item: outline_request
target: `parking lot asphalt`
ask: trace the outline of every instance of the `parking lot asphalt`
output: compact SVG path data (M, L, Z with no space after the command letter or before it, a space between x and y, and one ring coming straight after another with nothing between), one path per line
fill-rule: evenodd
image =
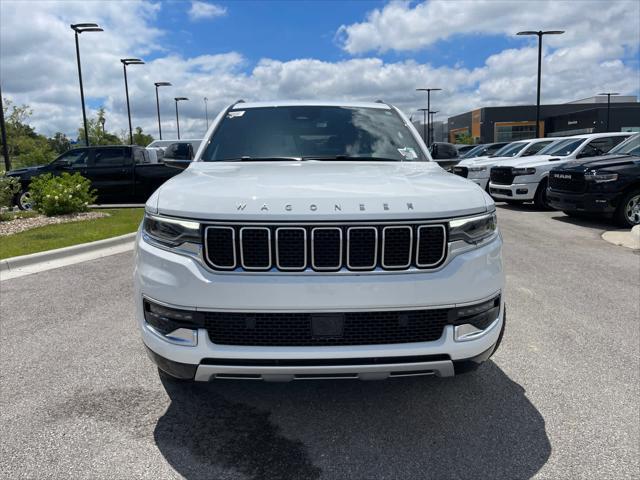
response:
M639 470L640 420L640 254L602 241L600 233L611 226L571 219L560 213L499 206L498 215L505 242L504 254L507 276L508 325L502 346L493 359L475 373L447 379L421 377L377 382L327 381L280 384L236 381L188 386L161 382L146 354L133 321L131 252L2 282L0 289L0 478L297 479L579 479L636 479Z

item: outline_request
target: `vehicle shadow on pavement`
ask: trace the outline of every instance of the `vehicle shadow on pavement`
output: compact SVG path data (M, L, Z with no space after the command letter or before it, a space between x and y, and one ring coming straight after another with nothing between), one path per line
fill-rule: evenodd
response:
M524 479L532 477L548 460L551 450L542 416L527 398L523 389L490 360L475 373L447 379L418 377L375 382L344 381L295 382L283 384L246 381L221 381L208 384L179 384L162 381L172 402L153 432L160 451L175 470L188 479L222 478L285 479L341 478L360 479L392 478L449 479Z

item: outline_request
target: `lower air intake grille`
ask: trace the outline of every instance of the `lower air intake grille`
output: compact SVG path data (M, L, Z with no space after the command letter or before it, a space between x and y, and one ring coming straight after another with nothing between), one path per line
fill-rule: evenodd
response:
M263 346L316 346L389 344L434 341L441 337L448 320L449 309L434 309L430 310L358 312L328 314L298 313L248 313L204 312L204 323L212 343L227 345Z

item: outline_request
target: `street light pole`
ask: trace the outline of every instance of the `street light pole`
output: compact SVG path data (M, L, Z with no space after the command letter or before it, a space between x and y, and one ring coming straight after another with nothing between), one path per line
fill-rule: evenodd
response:
M427 132L427 115L428 109L422 108L417 110L424 112L423 113L423 136L425 143L428 147L428 142L427 137L428 133Z
M434 115L437 113L439 113L439 111L431 111L429 112L430 118L430 123L431 129L430 136L430 140L433 144L433 137L435 132L434 121Z
M179 141L180 139L179 116L178 106L178 102L181 101L185 101L190 100L186 97L176 97L174 98L175 102L176 120L177 130L177 137Z
M556 31L521 31L516 34L521 36L534 35L538 37L538 59L537 82L537 90L536 113L536 122L535 124L536 138L540 137L540 105L541 83L542 46L542 37L545 35L558 35L566 32L558 30Z
M94 23L81 23L79 24L71 24L70 27L75 31L75 41L77 62L79 82L81 98L83 118L83 122L85 137L85 142L86 146L89 146L89 136L87 124L85 103L83 87L81 66L79 46L79 34L86 32L100 32L104 30Z
M607 130L605 131L609 132L610 130L610 99L612 95L615 96L620 94L618 93L610 92L606 92L604 93L600 93L597 95L607 95L607 121L606 126Z
M7 172L11 170L11 164L9 156L6 135L6 129L4 116L3 101L2 97L1 88L0 89L0 130L2 145L2 154L4 159L5 169Z
M160 111L159 104L158 87L167 86L171 86L173 85L169 82L156 82L154 83L155 87L156 98L157 108L157 115L158 123L159 135L159 139L162 140L162 132L161 128Z
M206 127L208 131L208 104L207 106L208 98L206 97L204 97L205 109Z
M124 78L125 82L125 87L127 108L129 129L130 137L130 145L133 145L133 140L132 127L130 107L128 87L127 74L127 65L137 65L146 63L142 60L137 58L125 58L120 60L123 65Z
M417 88L416 91L426 91L427 93L427 101L428 99L427 106L427 112L430 111L430 95L431 91L439 91L443 89L439 88ZM424 138L428 148L430 144L429 138ZM427 131L430 131L430 127L431 126L427 125Z

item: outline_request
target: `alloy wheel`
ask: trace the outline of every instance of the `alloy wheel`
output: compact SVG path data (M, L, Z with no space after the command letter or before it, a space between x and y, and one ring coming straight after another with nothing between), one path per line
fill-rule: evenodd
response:
M633 225L636 225L640 224L640 194L639 194L630 198L630 199L625 206L625 215L629 223Z

